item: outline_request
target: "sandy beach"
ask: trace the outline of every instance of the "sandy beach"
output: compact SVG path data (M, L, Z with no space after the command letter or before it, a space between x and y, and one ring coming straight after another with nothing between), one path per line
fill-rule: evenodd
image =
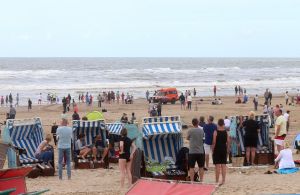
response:
M53 177L40 177L36 179L26 179L28 191L32 191L46 188L51 190L46 194L92 194L115 195L124 194L126 189L119 189L119 172L116 164L110 164L114 169L78 170L72 170L72 180L67 180L59 181L57 174ZM214 194L260 194L283 193L300 193L300 172L288 175L280 175L276 174L268 175L263 173L269 170L273 170L272 166L268 167L252 167L245 169L228 169L226 181L226 184L218 188ZM168 116L175 115L180 115L183 122L190 126L192 118L203 116L207 117L211 115L215 116L215 120L220 118L224 118L224 116L247 115L249 111L253 110L252 97L247 104L234 104L236 97L222 97L223 105L211 105L212 98L206 97L203 102L197 101L199 98L194 98L191 111L185 110L181 110L178 102L174 105L163 105L162 111L162 115ZM59 122L62 111L62 105L47 105L37 106L35 101L32 109L29 113L26 107L18 107L16 118L20 119L36 117L41 117L45 133L50 133L50 129L53 121ZM126 113L130 116L133 111L140 123L143 117L148 116L148 104L145 99L134 100L134 104L104 104L101 109L105 108L108 112L103 113L107 122L113 122L120 119L122 113ZM299 117L300 117L299 106L286 106L285 110L289 109L291 118L290 131L287 138L290 142L299 131L300 122ZM87 106L83 103L79 105L79 113L80 117L84 116L88 111L99 110L96 103L92 106ZM209 171L205 172L204 181L210 183L214 183L214 169L212 163ZM284 97L277 96L273 98L272 104L284 104ZM262 114L263 106L262 108L263 98L260 98L257 114ZM185 138L187 129L183 129L185 145L188 143ZM0 112L5 113L9 108L1 107ZM294 159L300 159L300 154L294 154ZM4 121L4 115L1 115L0 121ZM68 114L71 120L72 109Z

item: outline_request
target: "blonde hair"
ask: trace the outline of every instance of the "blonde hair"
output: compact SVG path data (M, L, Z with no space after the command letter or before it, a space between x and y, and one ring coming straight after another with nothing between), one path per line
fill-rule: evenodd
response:
M45 141L46 139L49 143L52 139L52 136L49 134L47 134L45 138Z
M254 111L250 111L249 114L249 118L251 119L255 119L255 112Z
M284 147L286 148L290 148L290 143L287 141L284 142Z

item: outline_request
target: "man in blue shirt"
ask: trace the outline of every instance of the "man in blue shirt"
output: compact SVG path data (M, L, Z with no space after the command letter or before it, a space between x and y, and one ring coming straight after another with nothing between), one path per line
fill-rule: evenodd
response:
M58 165L59 171L59 179L62 180L62 168L63 159L64 155L66 159L67 171L68 179L71 179L71 148L72 132L72 128L67 126L68 124L67 116L63 114L62 118L61 127L60 125L57 129L58 149L59 160L58 161L59 167Z
M209 156L212 152L211 149L213 138L213 134L216 129L217 131L217 125L213 123L214 118L213 116L209 116L207 122L208 120L208 123L204 125L203 129L205 134L204 151L205 149L205 160L206 168L205 166L204 170L208 170L209 166Z

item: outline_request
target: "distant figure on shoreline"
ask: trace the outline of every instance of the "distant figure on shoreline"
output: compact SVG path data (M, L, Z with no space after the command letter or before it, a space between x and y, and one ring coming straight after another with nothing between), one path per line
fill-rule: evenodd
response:
M30 98L28 100L28 113L32 108L32 102Z
M38 99L38 104L40 104L41 106L42 102L42 93L40 93Z
M234 89L235 91L235 96L237 96L238 92L238 87L236 85Z
M214 96L215 98L216 96L217 88L215 84L213 88Z

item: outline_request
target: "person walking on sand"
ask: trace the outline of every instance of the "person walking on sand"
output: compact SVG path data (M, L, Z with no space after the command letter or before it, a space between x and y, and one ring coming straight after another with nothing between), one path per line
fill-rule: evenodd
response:
M150 93L148 89L146 92L146 100L149 101L149 97Z
M132 182L131 167L132 163L133 155L136 149L136 145L135 144L131 139L127 137L127 129L125 128L124 127L121 131L120 146L119 165L121 176L121 188L125 187L124 186L125 180L125 176L127 176L129 188L132 184Z
M189 152L188 157L189 173L190 179L193 183L194 179L195 171L195 167L196 161L199 168L199 172L200 182L203 182L204 174L205 155L203 139L204 137L204 133L203 128L199 128L198 123L199 125L199 123L198 119L194 118L192 121L193 128L188 131L187 136L187 140L189 140Z
M219 178L221 172L222 175L222 182L219 184L221 185L225 183L226 173L227 153L229 152L230 144L230 139L226 130L225 129L224 119L219 119L218 122L218 126L217 131L214 131L213 138L212 148L213 154L213 162L215 166L215 175L216 183L219 183Z
M196 97L196 89L194 87L193 92L194 97Z
M16 101L15 107L19 106L19 94L17 92Z
M70 127L68 127L68 122L67 117L68 116L64 115L62 117L61 127L60 125L57 129L58 150L58 163L59 175L59 179L62 180L63 159L65 156L65 159L67 167L67 173L69 181L71 178L71 148L72 132L72 128Z
M40 93L38 97L38 104L40 104L41 106L42 102L42 93Z

